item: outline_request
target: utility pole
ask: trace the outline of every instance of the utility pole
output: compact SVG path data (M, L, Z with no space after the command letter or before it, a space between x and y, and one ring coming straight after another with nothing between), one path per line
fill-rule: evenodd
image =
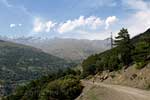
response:
M111 31L110 41L111 43L111 50L113 47L113 35Z

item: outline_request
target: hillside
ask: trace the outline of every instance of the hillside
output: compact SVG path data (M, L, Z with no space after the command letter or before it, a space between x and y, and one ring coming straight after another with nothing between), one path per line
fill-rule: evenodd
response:
M149 90L150 88L150 80L149 76L150 72L150 29L131 39L129 39L129 36L127 31L128 30L123 28L118 34L119 34L117 38L121 39L119 40L115 40L115 43L121 43L118 45L110 50L108 50L102 53L90 56L85 60L84 60L82 64L83 70L82 78L83 77L91 80L85 80L84 79L83 84L85 87L82 94L76 99L79 100L129 100L149 100L150 94ZM116 85L111 85L114 84ZM130 87L125 87L128 86ZM135 89L138 88L140 89ZM145 90L140 90L143 89Z
M89 56L93 54L102 52L110 48L110 41L109 39L103 40L93 40L79 39L81 40L75 39L66 39L60 38L48 39L44 39L32 37L21 37L19 38L18 38L10 40L11 41L18 43L29 45L34 47L39 48L44 51L50 54L54 54L55 56L69 60L77 61L81 61Z
M34 80L27 84L17 87L17 89L10 95L3 97L3 99L1 100L74 100L82 91L83 87L80 82L79 77L79 73L76 72L76 71L69 69L68 69L64 71L61 71L57 73L50 74L46 76L44 76L36 80Z
M140 70L136 68L138 66L134 65L136 64L132 65L126 69L122 69L117 71L109 72L105 71L101 73L95 77L95 81L100 82L101 82L109 84L114 84L128 86L136 88L144 89L149 90L150 88L150 77L148 77L150 74L150 63L148 64L141 69ZM104 78L105 76L105 80Z
M144 38L145 40L145 41L149 42L150 41L149 37L150 39L150 28L145 31L145 32L138 35L132 38L132 43L134 43L138 42L143 41Z
M150 60L150 29L148 29L148 30L135 37L128 41L130 42L125 44L122 44L119 46L112 48L114 49L108 50L99 54L92 55L87 58L87 59L83 61L82 65L83 69L83 72L85 76L91 74L93 74L99 72L108 70L109 71L114 71L118 70L122 68L126 68L130 65L135 64L137 65L137 69L140 69L144 67ZM124 29L120 31L122 32L123 31L124 33ZM121 42L123 43L123 41Z
M14 43L10 42L2 41L1 39L0 44L0 80L9 85L5 86L7 87L7 86L11 87L11 85L17 85L17 83L21 83L27 81L25 80L30 80L38 78L41 76L56 72L61 69L62 69L73 66L74 64L72 63L57 57L45 53L39 49L38 49L31 47Z

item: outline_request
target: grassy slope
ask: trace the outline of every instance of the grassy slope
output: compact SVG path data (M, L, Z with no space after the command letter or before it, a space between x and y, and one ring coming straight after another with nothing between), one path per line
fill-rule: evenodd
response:
M0 89L0 92L4 93L2 95L6 95L12 92L18 85L23 84L31 80L36 79L44 75L51 74L63 69L63 70L68 67L70 67L76 65L72 63L60 58L54 56L49 54L45 53L39 49L37 49L32 47L14 43L0 40L0 81L4 81L2 82L4 83L2 89ZM1 93L0 95L1 96Z
M34 79L40 76L49 72L54 72L59 69L62 68L68 67L69 65L70 64L66 61L57 57L53 56L49 54L47 54L38 49L31 47L14 43L3 41L1 39L0 44L0 80L4 80L8 81L12 80L13 81L27 80Z

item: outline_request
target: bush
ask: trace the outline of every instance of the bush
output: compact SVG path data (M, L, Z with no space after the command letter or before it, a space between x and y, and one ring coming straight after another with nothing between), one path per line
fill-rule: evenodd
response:
M3 99L4 100L72 100L78 96L81 92L83 87L82 86L80 83L80 81L77 75L77 72L71 69L66 69L68 70L62 71L60 69L59 73L51 74L47 76L44 76L39 79L31 81L30 83L23 86L18 87L14 93L10 95Z
M141 69L145 67L146 63L147 62L142 61L144 62L137 62L136 65L136 69Z
M65 77L54 81L49 83L46 88L43 89L40 94L40 99L38 100L51 100L53 97L53 99L62 100L72 100L76 98L81 92L83 87L81 86L80 82L76 77L72 76L65 76Z

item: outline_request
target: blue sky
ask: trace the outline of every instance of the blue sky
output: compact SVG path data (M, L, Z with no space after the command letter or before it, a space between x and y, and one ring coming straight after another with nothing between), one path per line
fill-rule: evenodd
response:
M123 27L128 28L129 32L130 32L131 36L134 36L150 27L150 0L0 0L0 35L4 36L17 37L23 36L48 37L72 38L83 39L104 39L109 37L111 31L115 36L118 31Z

